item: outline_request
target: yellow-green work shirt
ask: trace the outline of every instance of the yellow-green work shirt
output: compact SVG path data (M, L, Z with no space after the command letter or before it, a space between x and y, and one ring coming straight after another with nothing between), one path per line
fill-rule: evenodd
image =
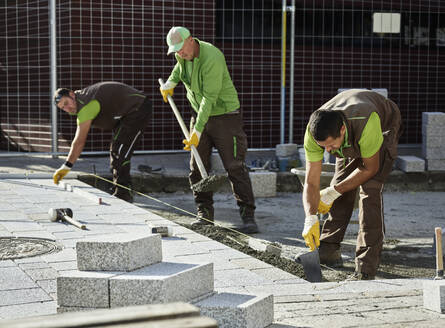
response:
M383 142L383 137L380 119L377 113L372 112L364 128L361 136L359 142L361 157L366 158L372 157L380 148ZM317 144L315 140L309 131L308 127L307 127L304 138L304 147L307 161L315 162L323 160L324 148ZM332 154L338 153L343 158L342 151L344 148L351 147L348 143L348 132L346 129L345 137L340 149L332 152Z

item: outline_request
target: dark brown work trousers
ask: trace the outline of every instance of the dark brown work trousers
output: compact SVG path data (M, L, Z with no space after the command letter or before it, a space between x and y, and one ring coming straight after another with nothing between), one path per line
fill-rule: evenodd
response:
M243 129L242 114L238 111L232 113L216 116L211 116L206 124L205 128L201 135L197 149L207 172L211 169L210 160L213 146L217 149L231 184L234 197L239 207L240 215L243 218L254 217L255 205L251 182L248 170L245 163L245 158L247 150L247 137ZM193 192L195 202L199 210L203 210L209 213L213 213L213 192ZM202 179L200 172L192 154L190 164L190 169L189 180L192 185L198 182ZM192 131L196 119L192 117L190 125Z
M360 186L359 213L359 228L355 256L355 271L365 273L375 276L379 266L385 231L382 192L385 181L392 170L394 159L386 147L382 147L380 151L380 167L378 173L372 178ZM329 253L330 250L339 249L352 214L357 189L345 193L334 201L333 205L330 211L328 219L324 222L320 239L323 248ZM340 182L350 175L362 162L361 158L351 159L347 159L337 158L336 163L335 173L330 185L332 186Z
M143 103L138 110L132 112L124 116L118 120L112 131L113 136L110 146L110 164L113 177L113 182L127 187L131 187L131 178L130 173L131 165L130 161L133 154L135 145L140 139L146 126L147 126L151 118L152 112L152 102L146 97Z

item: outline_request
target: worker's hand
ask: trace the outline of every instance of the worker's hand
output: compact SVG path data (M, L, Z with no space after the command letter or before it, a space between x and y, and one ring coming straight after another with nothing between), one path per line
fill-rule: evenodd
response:
M194 129L191 135L189 140L185 139L183 140L183 144L186 146L182 149L189 151L191 150L191 147L192 145L196 147L198 146L201 134L201 133Z
M314 214L309 216L305 218L304 231L303 229L302 235L305 241L305 244L309 247L311 251L315 250L316 247L319 247L320 243L320 228L319 221L317 215Z
M172 81L167 81L167 82L162 85L161 84L160 91L163 97L164 102L167 103L168 101L167 97L169 96L167 95L173 96L173 91L177 83L171 82Z
M56 170L53 176L54 185L55 184L59 184L59 183L68 173L71 169L71 168L64 164L60 167L60 168Z
M325 214L329 212L331 208L333 203L337 198L341 196L341 193L337 192L333 186L324 189L320 191L320 200L318 208L318 213L323 214Z

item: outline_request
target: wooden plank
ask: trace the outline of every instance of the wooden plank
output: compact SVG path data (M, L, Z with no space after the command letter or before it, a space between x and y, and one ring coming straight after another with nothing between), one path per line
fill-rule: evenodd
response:
M217 328L218 326L216 320L206 317L201 317L197 317L183 318L176 319L172 319L150 322L143 322L123 324L103 326L100 326L100 328Z
M103 309L81 312L72 312L43 316L28 318L9 320L0 320L0 328L72 328L95 327L101 325L137 322L141 321L145 322L170 319L199 316L199 309L191 304L180 302L174 303L133 306L121 308Z

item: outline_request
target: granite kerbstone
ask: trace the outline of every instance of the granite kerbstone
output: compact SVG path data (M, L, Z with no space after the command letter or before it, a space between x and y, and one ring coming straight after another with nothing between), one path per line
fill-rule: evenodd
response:
M422 112L422 124L424 124L430 126L436 126L443 127L445 124L445 113L443 112Z
M441 313L445 313L445 280L434 280L430 281L423 281L423 306L427 309L437 312Z
M274 307L272 294L264 294L254 295L230 293L219 293L193 304L200 308L201 315L210 317L214 319L218 322L218 327L223 328L260 328L269 326L274 320Z
M276 172L262 171L256 171L254 172L250 172L249 175L251 180L253 192L255 197L276 197L276 184L277 176Z
M152 235L114 234L91 240L80 241L76 243L77 253L78 270L117 271L130 271L162 261L162 255L161 236L156 234Z
M74 307L101 308L110 308L109 279L123 272L108 272L80 271L76 270L71 271L61 272L61 275L57 279L57 301L59 306Z
M425 171L425 160L421 158L414 156L398 156L396 160L396 167L405 172L421 172Z
M443 136L444 132L443 130L443 126L433 125L422 124L422 136L432 137Z
M289 143L287 144L277 144L275 148L275 155L278 157L289 157L296 156L298 152L298 146L297 144Z
M110 307L172 302L177 301L190 301L200 296L213 292L214 286L213 263L199 264L195 264L168 262L161 262L141 269L110 278Z
M443 159L427 159L426 162L426 166L428 171L445 171L445 158Z
M424 144L422 144L422 157L426 159L445 159L445 144L443 147L431 148L426 148Z
M444 148L445 146L445 133L440 134L442 135L433 135L431 136L427 135L423 135L422 138L422 147L431 148Z

